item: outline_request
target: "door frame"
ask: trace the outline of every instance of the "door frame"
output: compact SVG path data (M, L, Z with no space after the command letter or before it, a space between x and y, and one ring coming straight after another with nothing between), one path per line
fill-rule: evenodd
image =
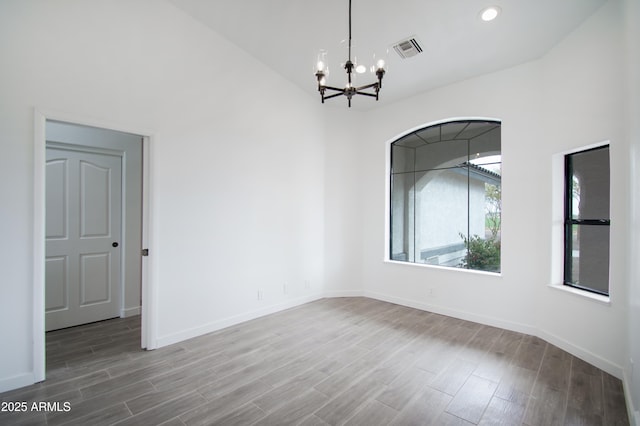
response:
M45 208L46 186L46 120L66 122L72 124L95 127L141 135L143 139L142 156L142 245L153 253L151 234L153 230L152 199L152 187L150 181L152 163L151 150L153 143L153 133L147 130L107 123L72 115L48 111L36 108L34 112L34 181L33 258L33 366L34 382L44 381L46 377L45 314L45 227L46 215ZM156 327L156 300L153 282L153 257L141 257L141 347L149 350L157 348Z

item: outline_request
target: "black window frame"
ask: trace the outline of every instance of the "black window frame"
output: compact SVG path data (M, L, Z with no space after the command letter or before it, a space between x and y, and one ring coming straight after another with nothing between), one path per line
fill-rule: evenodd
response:
M603 291L586 286L573 282L568 278L573 276L573 226L610 226L611 221L610 218L599 218L577 219L573 217L573 180L574 172L572 160L575 155L598 150L606 149L610 152L610 145L606 144L595 147L566 154L564 158L564 168L565 172L564 181L564 255L563 284L567 286L608 297L610 295L609 284L607 280L607 292ZM607 165L610 174L610 156L608 156L609 160ZM608 196L610 201L611 191L609 186Z

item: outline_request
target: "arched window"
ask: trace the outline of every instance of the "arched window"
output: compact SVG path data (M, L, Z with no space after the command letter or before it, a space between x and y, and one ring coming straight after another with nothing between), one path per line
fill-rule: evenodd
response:
M492 120L457 120L424 127L408 134L391 143L390 210L390 260L496 272L500 272L501 204L501 122Z

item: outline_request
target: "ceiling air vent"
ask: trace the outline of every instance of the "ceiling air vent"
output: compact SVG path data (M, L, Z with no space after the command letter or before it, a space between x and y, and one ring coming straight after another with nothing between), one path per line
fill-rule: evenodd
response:
M404 59L412 57L422 52L422 49L418 41L415 37L413 37L400 41L392 46L397 53L400 57Z

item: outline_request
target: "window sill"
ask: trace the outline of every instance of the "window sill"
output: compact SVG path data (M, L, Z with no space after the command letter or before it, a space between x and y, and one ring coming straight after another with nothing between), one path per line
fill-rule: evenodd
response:
M419 263L407 262L395 260L385 259L384 262L394 264L400 265L404 265L416 267L420 267L430 269L436 269L450 271L459 271L459 272L498 277L502 277L502 273L491 272L479 270L460 268L427 264L425 263Z
M549 287L554 289L576 295L577 296L588 299L607 306L611 306L610 298L611 297L593 293L568 286L560 284L550 284Z

